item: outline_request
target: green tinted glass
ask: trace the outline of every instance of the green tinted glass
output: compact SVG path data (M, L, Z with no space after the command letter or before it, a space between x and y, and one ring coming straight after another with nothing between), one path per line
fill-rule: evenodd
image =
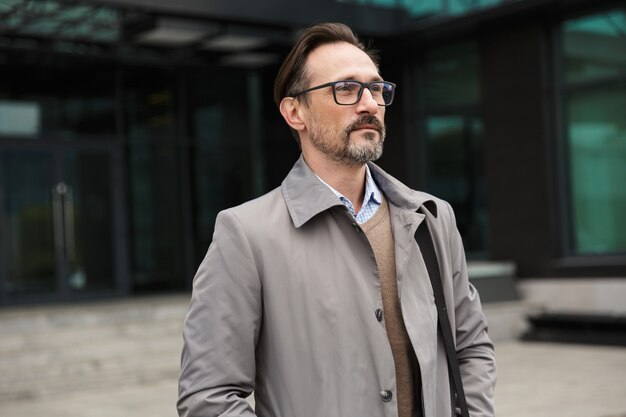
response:
M626 118L623 113L626 108L626 87L608 88L577 95L569 99L567 106L569 124L568 128L570 153L573 221L573 249L578 253L605 253L626 251Z
M428 53L426 68L426 95L427 99L426 106L430 109L448 108L452 106L474 104L480 100L479 68L479 59L477 43L468 42L434 49Z
M483 156L484 151L482 122L479 117L469 115L457 114L455 115L435 115L427 117L428 142L428 191L443 198L451 204L455 211L457 223L463 237L465 247L470 258L480 258L488 251L488 221L485 193L484 165Z
M626 74L626 11L617 11L607 12L567 22L564 26L563 35L563 46L565 77L565 82L573 82L590 81L603 78Z

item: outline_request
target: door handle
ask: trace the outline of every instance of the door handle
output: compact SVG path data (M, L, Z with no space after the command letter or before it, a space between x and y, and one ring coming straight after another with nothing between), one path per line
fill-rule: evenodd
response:
M72 188L68 186L63 201L64 210L65 216L64 215L65 237L65 256L67 260L72 261L76 259L75 213L74 197Z
M59 183L52 187L52 197L53 220L54 240L55 252L64 254L64 230L63 207L63 194L66 189L66 185L60 181Z
M53 188L53 210L55 238L55 248L62 253L65 260L74 261L76 256L75 221L74 196L72 188L63 182L59 182Z

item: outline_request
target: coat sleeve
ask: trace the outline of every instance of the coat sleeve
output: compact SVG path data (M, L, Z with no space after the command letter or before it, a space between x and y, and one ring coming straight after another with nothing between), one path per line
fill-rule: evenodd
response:
M462 241L457 228L453 211L449 204L447 206L452 220L450 226L450 243L453 278L455 336L458 359L469 411L471 417L494 417L494 391L496 380L495 354L493 345L487 333L487 322L482 310L478 293L474 287L469 281L465 254Z
M194 278L190 308L186 317L183 332L184 343L181 362L181 373L179 384L178 412L180 417L253 417L255 413L246 400L254 389L255 369L255 348L258 336L262 313L260 280L247 237L237 217L228 210L218 214L212 243Z

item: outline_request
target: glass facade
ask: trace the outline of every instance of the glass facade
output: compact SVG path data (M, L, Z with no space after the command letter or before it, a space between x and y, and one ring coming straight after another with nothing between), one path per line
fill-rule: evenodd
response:
M193 209L196 214L194 228L197 232L194 244L196 251L195 258L199 260L203 257L212 239L213 229L216 215L221 209L241 203L252 195L252 158L263 158L263 155L253 155L251 144L252 133L255 129L250 116L248 74L243 71L234 71L229 73L194 74L190 80L190 102L191 158L193 174ZM221 80L216 84L215 79Z
M286 53L292 32L237 24L179 17L177 33L162 24L173 16L155 15L149 6L102 6L63 1L31 2L12 0L0 4L0 107L0 304L25 301L78 299L92 296L185 290L211 242L215 217L220 210L242 203L279 185L300 153L270 98L279 58ZM565 197L567 232L553 238L568 241L564 252L546 254L551 257L626 253L626 188L622 184L626 174L626 15L623 8L562 21L550 14L534 40L508 32L475 11L504 4L504 0L346 0L366 15L372 11L357 4L407 9L413 18L407 28L374 28L372 33L388 33L379 38L385 73L393 75L401 89L388 117L392 141L381 164L414 181L453 205L469 259L526 259L514 251L536 238L533 228L519 245L507 248L506 226L518 221L514 213L486 207L486 166L498 172L505 147L499 152L485 153L487 137L492 145L508 132L506 122L493 138L499 105L515 100L481 86L481 79L515 76L532 91L514 112L536 123L529 130L536 142L512 144L521 154L538 150L537 141L554 141L547 120L532 116L553 80L542 67L541 81L529 69L519 70L511 62L499 64L502 50L521 48L531 57L555 26L560 28L557 51L561 58L556 81L560 87L564 180L560 185ZM466 15L481 27L463 26L416 29L417 18ZM238 30L253 41L246 46L233 41ZM258 62L248 53L278 58ZM225 29L226 36L195 30ZM539 173L530 179L543 183L551 181ZM502 42L491 42L500 29L505 35ZM498 191L511 198L506 185ZM535 264L547 265L551 259L540 259ZM283 16L282 29L292 24ZM419 158L419 166L408 165Z
M0 155L3 170L0 175L3 197L1 217L3 234L2 244L5 263L3 289L8 295L18 297L67 295L74 293L114 292L117 280L116 259L114 252L114 224L113 155L109 149L56 146L41 146L3 146Z
M8 294L51 292L56 289L56 263L54 225L52 202L53 196L49 180L53 175L54 164L52 152L44 150L3 150L0 156L2 165L2 188L4 200L2 208L3 252L5 263L5 272L4 289Z
M152 68L138 68L123 70L122 92L124 105L122 113L127 160L129 199L130 275L135 290L182 288L184 281L180 277L184 270L183 257L183 237L180 182L180 122L178 112L181 100L178 88L178 74Z
M624 184L626 173L626 45L623 38L626 31L626 13L621 9L567 21L563 27L564 93L571 216L570 226L571 230L570 250L578 254L604 254L626 252L626 188Z
M14 136L25 139L53 138L58 139L80 139L82 135L103 136L115 134L116 129L115 106L115 72L112 68L92 63L74 63L61 59L55 60L44 66L36 66L29 63L29 59L11 56L11 63L0 66L0 136Z
M427 171L426 178L428 191L448 201L454 207L459 228L463 236L468 256L478 258L486 257L488 249L488 222L485 195L483 131L483 123L480 114L480 92L479 59L477 43L465 42L446 46L429 51L426 56L426 79L425 86Z
M137 293L185 288L191 279L190 272L200 262L210 244L216 212L266 192L267 184L277 185L279 180L266 180L285 173L266 170L263 129L272 126L271 119L263 116L263 109L271 106L264 75L255 70L207 66L200 69L167 69L148 66L123 66L76 58L56 58L48 62L13 52L11 63L0 68L0 237L0 293L11 299L70 299L75 294Z

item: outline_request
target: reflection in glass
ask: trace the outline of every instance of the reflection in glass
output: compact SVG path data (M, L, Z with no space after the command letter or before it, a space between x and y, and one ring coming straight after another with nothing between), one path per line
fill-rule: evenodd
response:
M626 252L626 146L626 88L605 89L577 95L571 98L568 103L569 138L574 232L573 243L576 253L587 253Z
M591 81L626 73L626 13L623 9L608 12L582 18L565 23L563 33L563 40L565 72L565 82L572 82Z
M182 233L178 168L176 148L173 144L158 144L139 143L131 145L129 150L131 205L131 235L133 284L136 290L153 290L177 288L184 282L180 277L183 270Z
M104 65L74 63L72 67L55 67L51 68L32 65L28 62L21 62L19 58L0 65L0 135L15 135L35 137L66 138L79 138L86 134L100 135L114 134L116 126L114 87L114 71Z
M427 119L428 133L428 152L429 158L428 191L448 201L454 208L459 229L463 237L468 256L473 257L483 255L487 249L487 212L485 200L483 153L483 133L481 120L475 117L459 115L449 116L432 116Z
M337 0L335 1L344 2L349 1L356 4L366 5L370 5L393 8L401 8L406 10L413 16L425 16L441 14L463 14L474 10L496 5L501 3L505 0L473 0L469 1L465 0Z
M25 136L33 136L38 134L40 130L41 118L41 114L40 109L37 103L27 102L17 102L5 100L0 100L0 135Z
M5 289L7 293L48 293L56 290L55 236L54 238L52 195L53 160L51 151L7 150L1 154L4 200L2 215L5 234L2 238L5 250L4 257L6 264L6 276Z
M505 0L470 0L472 1L464 0L447 0L448 6L448 12L451 14L460 14L467 13L474 10L496 5L503 2Z
M469 41L429 50L426 57L426 79L424 87L426 96L427 157L428 167L426 174L428 191L450 202L455 211L457 222L469 256L473 258L480 258L486 256L488 249L487 214L485 196L483 128L480 113L480 84L478 47L476 42Z
M260 120L263 115L250 113L261 110L252 108L249 103L255 100L251 95L256 90L253 85L248 85L240 80L247 78L244 71L237 73L218 73L212 76L224 81L219 84L207 81L213 78L199 73L191 84L193 88L190 92L191 109L190 116L193 149L192 158L193 194L195 242L195 262L200 262L211 242L216 215L221 209L239 204L253 197L252 170L252 158L263 159L263 155L252 155L252 136L263 130L259 127L254 133L252 119Z
M125 111L127 119L126 126L128 135L133 142L163 138L170 140L176 137L177 132L176 103L176 83L172 76L166 73L156 72L150 75L143 72L130 72L125 75L126 90Z
M461 105L476 104L480 98L478 45L474 42L467 42L433 49L427 54L426 74L427 78L426 87L426 103L429 109L442 108Z
M55 190L63 204L63 225L64 247L63 256L65 263L65 279L70 289L76 291L99 290L112 290L115 285L113 243L113 220L111 210L112 205L111 164L110 154L105 152L72 150L66 153L64 160L65 181L58 184Z
M134 291L147 291L180 288L184 282L180 277L184 270L183 259L183 230L181 216L180 170L178 149L176 141L178 124L177 113L176 79L168 72L127 71L124 77L125 89L125 114L127 118L125 125L130 142L128 152L128 168L130 189L131 269Z

